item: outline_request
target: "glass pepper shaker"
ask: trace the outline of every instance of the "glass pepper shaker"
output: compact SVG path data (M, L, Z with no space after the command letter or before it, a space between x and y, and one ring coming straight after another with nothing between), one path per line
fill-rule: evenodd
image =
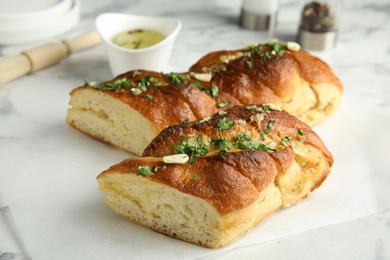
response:
M240 24L243 28L251 30L263 31L267 31L274 32L276 24L277 13L278 9L279 0L243 0L242 5L241 11Z
M298 41L303 48L316 51L327 50L331 50L336 46L339 28L339 24L341 12L342 0L313 1L307 0L301 0L302 6L300 16L300 21L298 33Z

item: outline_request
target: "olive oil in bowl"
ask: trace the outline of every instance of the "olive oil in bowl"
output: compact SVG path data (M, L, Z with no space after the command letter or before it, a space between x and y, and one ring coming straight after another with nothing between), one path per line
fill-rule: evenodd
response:
M152 17L118 13L105 13L99 15L96 19L96 28L103 41L111 70L113 75L115 76L128 71L141 69L155 71L165 71L168 63L171 52L178 34L181 28L181 22L176 19L165 17ZM152 30L163 35L157 40L152 40L155 44L149 47L143 45L148 42L150 37L143 35L148 30ZM126 40L118 43L120 45L126 45L126 42L130 43L128 47L121 47L116 44L115 35L121 32L126 32L125 35ZM142 29L142 34L134 33L135 29ZM142 36L137 38L133 38L135 35Z
M156 44L161 41L164 40L165 36L158 32L153 30L139 29L134 30L122 32L117 34L112 37L112 42L117 45L124 48L131 49L137 49L146 48Z

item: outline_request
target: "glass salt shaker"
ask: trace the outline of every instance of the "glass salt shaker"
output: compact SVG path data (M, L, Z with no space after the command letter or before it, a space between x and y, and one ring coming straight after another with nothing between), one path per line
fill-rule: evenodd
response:
M273 33L275 29L279 0L243 0L242 5L241 11L240 24L243 28L251 30L264 31L269 31Z
M331 50L336 46L338 35L342 3L342 0L313 1L307 0L301 0L302 6L300 16L300 21L298 33L298 41L303 48L316 51L327 50Z

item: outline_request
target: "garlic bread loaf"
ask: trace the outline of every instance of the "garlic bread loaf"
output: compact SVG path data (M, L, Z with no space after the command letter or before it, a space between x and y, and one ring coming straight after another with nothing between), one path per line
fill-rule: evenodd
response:
M143 152L143 157L127 159L103 172L97 178L100 190L107 194L106 202L114 210L131 221L141 224L158 232L196 244L212 248L222 247L237 239L279 208L294 205L307 196L310 192L319 187L328 175L333 162L333 157L321 140L306 124L282 110L270 104L263 104L244 107L236 107L228 109L203 120L171 126L161 132Z
M285 45L275 42L271 43L254 45L240 50L213 52L203 57L186 72L180 73L161 73L142 70L130 71L100 84L87 84L74 89L70 94L71 98L66 120L72 127L101 140L122 148L135 154L140 155L149 142L165 128L182 122L200 120L217 112L236 106L243 106L262 103L271 103L280 107L311 126L320 123L336 110L340 102L343 89L342 84L327 64L303 50L290 49Z
M72 91L70 103L72 107L68 111L66 120L73 127L93 137L133 153L139 155L154 137L162 130L168 126L181 123L185 119L192 121L200 117L212 114L218 110L205 102L212 101L210 96L193 86L188 86L182 83L166 84L165 81L171 80L166 75L149 71L133 71L123 75L111 82L98 85L97 87L87 86L80 87ZM193 113L192 107L199 107L197 116ZM186 102L189 96L197 97L190 103ZM162 85L152 87L157 80Z
M213 77L210 83L220 87L221 93L217 99L217 103L229 100L230 106L264 103L273 103L311 126L321 123L336 110L340 103L343 90L342 83L334 74L332 70L325 62L303 50L295 51L289 51L286 46L276 42L263 45L254 45L246 50L224 51L217 51L206 55L189 69L193 72L213 72Z
M276 179L282 189L283 206L293 205L306 196L309 192L321 184L328 174L333 163L333 157L317 134L307 125L295 117L275 106L270 104L262 104L243 107L235 107L218 113L213 116L194 122L172 126L164 129L147 147L141 156L148 157L160 157L180 153L184 153L190 155L190 161L196 161L197 156L222 153L240 150L262 150L272 155L275 160L288 161L291 167L284 167L283 174ZM290 148L294 153L293 157L283 157Z
M281 199L280 192L273 183L277 172L275 163L267 153L262 151L248 151L201 157L194 163L178 164L165 164L161 158L130 158L112 167L98 176L99 189L108 195L105 201L111 208L129 220L147 227L160 233L209 248L217 248L228 244L241 236L281 206ZM244 165L234 166L244 161Z

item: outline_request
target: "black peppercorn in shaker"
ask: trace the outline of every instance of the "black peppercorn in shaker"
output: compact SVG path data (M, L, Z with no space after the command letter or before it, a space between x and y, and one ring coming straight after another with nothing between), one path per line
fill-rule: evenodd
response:
M311 50L330 50L336 45L339 26L340 14L342 2L341 0L315 1L311 1L303 0L300 15L300 21L298 35L298 41L302 47Z

